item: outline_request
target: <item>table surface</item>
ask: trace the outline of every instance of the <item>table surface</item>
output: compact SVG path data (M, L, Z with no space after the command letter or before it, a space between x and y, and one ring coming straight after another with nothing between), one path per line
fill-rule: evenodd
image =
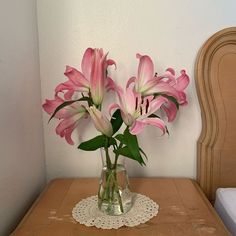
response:
M72 209L78 201L92 195L96 194L98 186L98 179L89 178L87 179L58 179L51 181L12 234L16 236L40 235L45 236L50 236L54 235L59 236L73 235L82 236L116 236L120 235L125 236L166 236L190 236L199 235L197 236L212 235L217 236L230 235L216 213L214 209L204 195L196 182L190 179L176 178L132 178L130 181L132 191L146 195L158 203L160 207L158 215L146 223L135 227L123 227L118 229L106 230L98 229L94 227L87 227L74 221L71 215Z

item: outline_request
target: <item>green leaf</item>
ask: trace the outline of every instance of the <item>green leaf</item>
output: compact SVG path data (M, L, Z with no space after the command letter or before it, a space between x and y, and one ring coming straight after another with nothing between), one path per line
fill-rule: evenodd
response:
M144 165L144 162L139 150L139 147L136 135L133 135L129 132L128 127L124 132L124 142L127 146L129 150L134 158L134 159L140 163L143 163Z
M115 111L112 116L111 121L112 126L113 130L113 134L115 134L120 128L123 122L121 115L121 113L119 109Z
M138 159L138 161L134 155L133 157L133 155L127 146L124 147L116 150L114 150L115 154L121 155L127 157L131 159L139 162L140 164L141 165L146 164L142 161L144 160Z
M112 145L117 145L117 143L115 139L116 138L110 137L109 138L108 143L108 147L110 147ZM108 137L107 136L107 138L108 138Z
M139 147L140 152L145 156L146 160L148 159L146 153L140 148Z
M108 140L108 147L110 147L112 145L116 145L116 141L113 137L109 138L103 135L98 135L100 136L96 136L96 137L89 140L81 143L78 147L78 149L84 150L87 151L93 151L98 149L99 148L105 147L107 144L107 138Z
M125 156L137 161L142 165L143 164L145 164L142 158L136 158L131 152L128 147L129 146L126 146L124 147L116 150L119 150L114 152L117 153L117 154ZM127 142L126 142L123 134L118 134L115 136L115 140L116 138L121 143L126 145L129 143ZM139 147L139 150L145 157L147 160L147 156L143 150Z
M99 148L104 147L106 143L106 139L108 139L103 135L98 135L100 136L96 136L96 137L89 140L81 143L78 147L78 149L84 150L87 151L93 151Z
M116 138L119 142L120 140L120 143L128 145L126 144L128 143L125 143L124 135L122 134L118 134L115 136L115 140Z
M48 122L50 122L51 119L55 116L58 111L67 106L70 105L75 102L80 101L86 101L90 102L92 100L88 97L82 97L82 98L75 100L66 101L58 106L53 113L50 118Z

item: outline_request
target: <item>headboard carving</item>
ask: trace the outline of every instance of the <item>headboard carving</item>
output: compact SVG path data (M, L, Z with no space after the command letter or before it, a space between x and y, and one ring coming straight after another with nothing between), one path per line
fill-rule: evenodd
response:
M211 37L207 41L200 50L196 61L195 70L195 79L198 96L201 108L202 122L202 129L201 134L197 143L197 180L207 196L212 202L215 197L215 192L218 187L236 187L236 27L231 27L218 32Z

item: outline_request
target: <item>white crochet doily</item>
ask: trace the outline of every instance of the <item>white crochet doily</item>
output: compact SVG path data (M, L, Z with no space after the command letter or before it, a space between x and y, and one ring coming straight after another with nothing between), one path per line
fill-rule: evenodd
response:
M159 205L152 200L148 197L144 195L139 194L135 194L134 204L130 211L125 214L117 216L111 216L107 215L99 210L97 204L98 206L98 201L97 196L92 196L82 200L76 204L72 211L72 215L75 220L81 224L88 226L94 226L98 228L107 229L117 229L123 226L133 227L146 222L158 214Z

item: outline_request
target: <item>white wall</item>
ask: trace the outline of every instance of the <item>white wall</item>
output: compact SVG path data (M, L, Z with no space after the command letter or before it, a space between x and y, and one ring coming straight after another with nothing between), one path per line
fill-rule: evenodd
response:
M0 174L0 235L8 235L25 212L40 191L45 182L45 171L44 154L41 110L39 68L36 11L36 5L35 1L29 0L8 0L0 2L0 75L1 79L0 92Z
M158 72L163 72L166 68L171 66L179 70L185 67L191 78L191 83L187 91L189 103L187 107L181 108L179 115L175 122L169 126L171 137L157 138L158 132L150 128L139 136L140 143L148 155L149 159L147 167L141 168L134 162L128 164L130 175L143 176L179 176L196 177L196 144L201 128L201 122L200 111L196 95L193 73L196 54L205 40L215 32L225 27L236 25L236 19L235 14L236 4L234 0L223 1L217 0L203 0L199 1L181 0L112 0L79 0L39 0L38 5L38 16L42 94L42 98L53 98L53 88L65 79L63 74L66 64L79 68L84 50L88 47L101 47L110 52L109 56L117 61L117 71L113 72L113 77L119 84L125 84L126 79L136 74L137 62L135 56L137 52L150 55L153 59ZM98 176L100 168L99 152L84 152L76 149L76 146L69 146L64 140L57 136L54 131L56 123L47 124L48 116L44 113L44 121L45 143L47 174L49 179L59 176ZM91 125L87 127L81 127L80 134L81 140L94 136L95 132Z

